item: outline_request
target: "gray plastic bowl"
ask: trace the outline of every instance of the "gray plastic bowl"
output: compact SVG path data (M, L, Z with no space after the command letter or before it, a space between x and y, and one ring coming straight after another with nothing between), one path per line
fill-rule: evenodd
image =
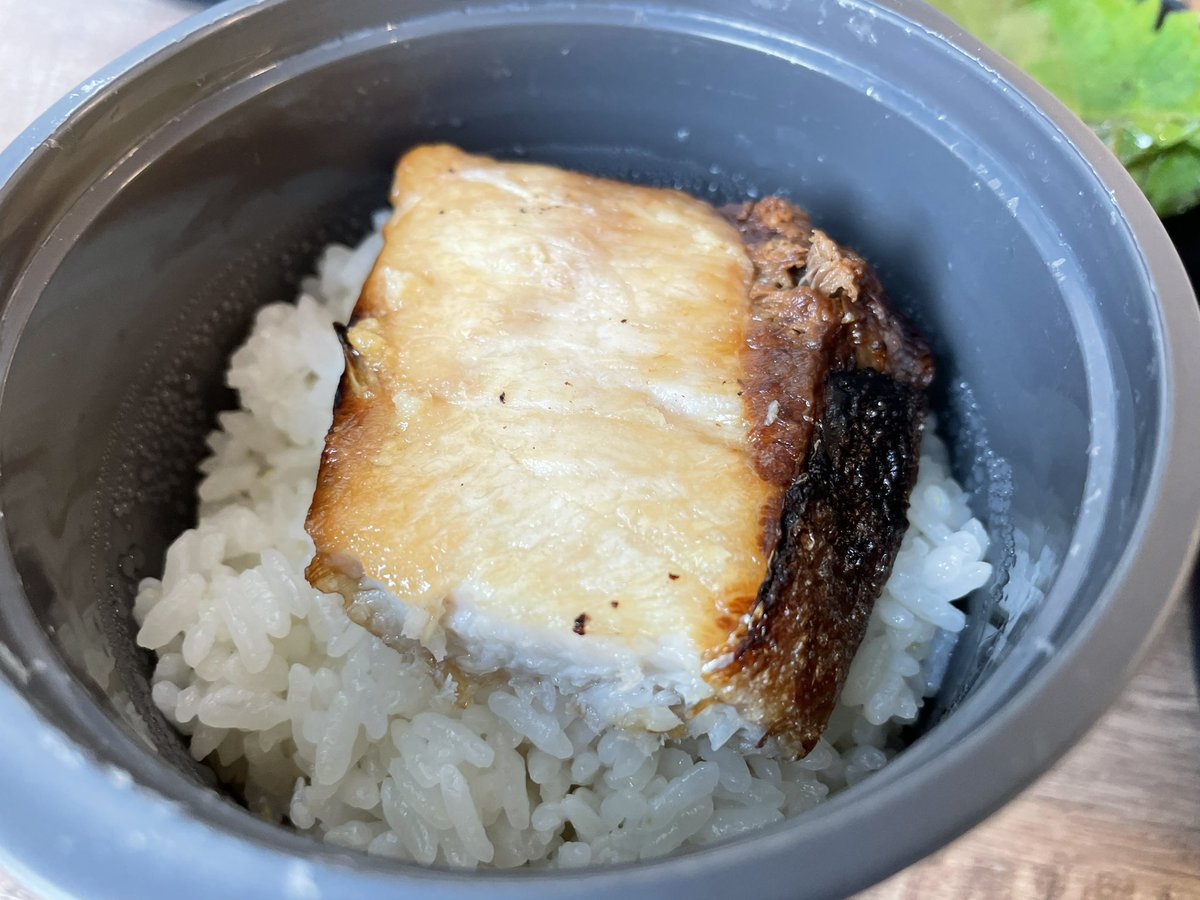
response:
M666 3L269 0L227 3L167 33L79 88L0 156L0 360L4 375L0 414L0 798L1 861L36 890L85 896L473 897L835 895L864 886L947 842L1025 786L1076 740L1114 697L1181 582L1196 540L1200 420L1185 407L1200 380L1200 324L1184 273L1149 206L1093 136L1050 97L920 4L898 0L672 0ZM806 816L723 846L658 862L575 873L456 873L410 868L337 850L257 820L209 787L152 708L144 682L150 660L133 650L128 606L137 578L158 572L165 544L192 516L194 469L215 410L232 403L221 382L225 359L261 303L289 297L323 242L362 233L400 150L436 139L687 189L719 201L781 190L805 205L834 236L862 250L934 343L941 368L936 403L957 467L994 535L995 581L970 599L971 625L957 648L943 691L914 732L912 745L882 772ZM158 750L149 753L83 672L84 645L109 649ZM57 627L95 602L103 626L90 636Z

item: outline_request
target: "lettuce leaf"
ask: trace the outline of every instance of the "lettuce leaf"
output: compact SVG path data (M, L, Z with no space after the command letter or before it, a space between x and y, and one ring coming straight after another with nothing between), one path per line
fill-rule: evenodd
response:
M1159 28L1160 6L1156 0L931 0L934 5L1027 72L1077 113L1108 145L1134 177L1161 216L1176 214L1200 203L1200 12L1184 11L1168 14Z

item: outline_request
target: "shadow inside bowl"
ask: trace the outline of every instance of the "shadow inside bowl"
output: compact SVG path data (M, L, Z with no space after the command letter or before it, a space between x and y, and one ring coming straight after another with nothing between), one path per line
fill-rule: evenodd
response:
M192 780L211 783L155 708L146 683L152 659L134 646L130 604L139 580L160 573L166 544L194 519L196 471L217 412L234 405L223 371L260 305L291 298L324 243L361 236L384 197L390 168L403 148L440 139L503 157L539 160L636 182L678 187L717 203L780 193L808 208L817 224L870 259L897 304L931 337L939 369L934 405L954 466L992 535L993 581L969 598L969 622L939 693L909 736L941 753L1010 700L1085 623L1136 530L1159 449L1161 351L1148 273L1112 197L1053 124L1020 95L943 43L891 13L850 3L780 12L770 4L736 19L700 1L673 13L548 4L517 16L499 5L448 13L432 2L411 4L398 24L381 4L355 0L334 24L310 2L265 5L241 26L215 26L86 106L56 132L57 150L33 153L0 199L0 208L37 225L41 239L0 230L0 243L21 265L2 274L8 368L0 412L0 503L25 605L4 609L0 636L30 659L61 655L81 681L123 687L129 708L117 710L100 689L84 704L75 685L31 683L26 695L72 734L97 733L96 707L138 721L161 758ZM150 763L124 761L138 778L168 791ZM319 41L305 14L338 31ZM862 797L845 801L864 816L877 811ZM970 712L965 703L987 683L991 692Z

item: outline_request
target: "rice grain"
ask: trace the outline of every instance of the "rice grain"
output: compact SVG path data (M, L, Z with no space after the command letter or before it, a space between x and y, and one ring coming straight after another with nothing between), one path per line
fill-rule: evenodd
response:
M987 532L967 507L967 496L946 470L944 450L928 428L903 545L825 734L805 760L778 760L730 707L714 703L685 722L670 689L637 691L607 706L597 691L583 714L573 698L548 679L521 678L478 685L463 703L452 679L441 677L414 640L435 624L415 614L405 618L391 647L347 618L341 598L313 591L302 575L314 549L303 528L343 361L332 324L346 320L382 243L376 232L356 248L330 246L295 304L274 304L260 310L248 340L231 358L227 381L239 394L242 408L220 415L201 469L199 520L168 549L162 578L142 582L134 607L139 643L159 656L152 680L153 702L189 737L190 750L234 777L250 808L342 847L424 864L576 867L653 857L730 838L801 813L887 764L899 730L936 690L965 615L953 602L988 579ZM629 717L641 718L641 731L622 727Z

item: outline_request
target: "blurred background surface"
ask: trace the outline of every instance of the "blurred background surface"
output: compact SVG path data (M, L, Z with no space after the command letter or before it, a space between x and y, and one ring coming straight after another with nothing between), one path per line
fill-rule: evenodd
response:
M1200 706L1195 685L1189 609L1177 609L1118 703L1061 763L1006 808L949 847L860 896L874 900L1077 898L1200 898ZM66 92L142 41L210 4L183 0L0 0L0 137L2 147ZM1200 212L1170 221L1172 235L1189 263L1200 266ZM974 3L989 6L988 21L996 21L996 9L1054 5L1058 0L1027 4L1021 0L942 0L941 5L962 8ZM33 896L0 870L0 900L34 900ZM1200 69L1182 73L1200 99ZM1128 0L1096 0L1098 8ZM897 827L920 828L918 820Z

